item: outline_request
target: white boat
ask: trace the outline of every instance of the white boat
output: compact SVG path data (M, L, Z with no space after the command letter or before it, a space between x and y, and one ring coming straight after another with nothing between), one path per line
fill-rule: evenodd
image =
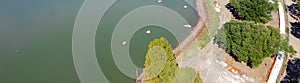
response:
M128 42L124 41L123 40L122 45L124 45Z
M187 7L188 6L184 6L185 10Z
M147 29L146 34L150 34L151 32L152 31L148 30Z
M191 28L193 26L189 25L184 25L184 27Z
M156 1L159 3L160 3L163 1L161 0Z

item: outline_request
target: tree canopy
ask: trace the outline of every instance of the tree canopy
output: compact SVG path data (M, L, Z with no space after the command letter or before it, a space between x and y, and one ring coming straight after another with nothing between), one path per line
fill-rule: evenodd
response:
M168 41L165 38L161 37L163 38L156 39L151 42L150 43L148 46L148 51L146 55L146 58L144 66L145 66L145 77L147 81L155 83L168 83L172 82L175 78L178 71L178 66L175 58L173 55L172 48Z
M297 4L298 10L300 7L300 1L298 1Z
M257 22L265 23L271 20L272 20L271 15L270 16L271 11L277 9L277 5L275 6L271 3L267 1L269 0L230 0L231 7L232 5L236 10L238 14L238 16L244 20L252 21ZM276 5L276 2L275 3Z
M254 22L240 21L233 20L233 21L224 24L224 28L223 28L219 30L217 35L216 36L216 43L220 45L218 46L227 50L226 51L234 57L239 61L242 61L248 63L250 67L251 66L254 67L259 65L265 57L269 57L273 54L277 54L279 50L283 50L287 52L290 52L295 51L288 46L287 39L285 38L281 35L280 34L278 29L270 26L265 26L261 24L255 24Z

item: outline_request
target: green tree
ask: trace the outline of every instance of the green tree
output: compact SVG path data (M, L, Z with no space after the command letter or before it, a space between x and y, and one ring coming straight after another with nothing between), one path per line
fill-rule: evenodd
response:
M267 1L269 0L230 0L230 4L235 8L237 12L239 17L243 18L245 20L257 22L265 23L271 20L272 20L271 16L270 14L272 10L276 10L277 8L277 6L273 6L277 4L273 4L269 2Z
M297 4L298 10L300 7L300 1L298 1Z
M239 61L243 61L244 62L249 63L250 66L254 67L259 65L265 57L268 57L274 54L278 54L278 51L283 50L287 52L291 52L295 51L292 48L294 47L289 47L288 44L287 40L281 35L280 34L278 29L270 26L265 26L261 24L256 24L252 22L242 21L237 21L235 20L224 24L224 28L219 31L216 37L215 42L216 42L221 46L225 47L226 51L229 53Z
M163 38L156 39L151 42L150 43L148 46L148 51L146 55L146 58L144 66L145 66L145 72L147 81L155 83L168 83L172 82L175 78L176 73L177 74L179 66L178 68L178 66L175 58L173 54L171 45L169 43L166 38L161 37ZM147 78L147 73L151 75L148 75L149 78ZM161 70L159 69L162 68Z
M295 51L295 50L290 44L289 46L288 39L286 38L284 38L280 41L282 41L281 44L281 48L280 46L281 50L285 50L286 51L286 55L290 55L290 57L292 57L296 55L297 51Z

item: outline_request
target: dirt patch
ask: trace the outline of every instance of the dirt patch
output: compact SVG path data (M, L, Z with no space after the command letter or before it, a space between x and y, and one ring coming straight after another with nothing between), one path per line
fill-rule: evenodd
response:
M265 24L268 25L272 26L278 28L279 28L279 16L278 12L273 12L271 13L272 17L272 20Z
M226 57L225 61L231 66L239 70L241 74L245 74L245 75L254 79L258 81L265 82L267 81L269 74L271 71L272 65L273 67L273 61L274 63L275 59L270 57L265 58L260 65L254 68L250 68L246 63L240 62L235 61L233 57L228 54L225 55Z

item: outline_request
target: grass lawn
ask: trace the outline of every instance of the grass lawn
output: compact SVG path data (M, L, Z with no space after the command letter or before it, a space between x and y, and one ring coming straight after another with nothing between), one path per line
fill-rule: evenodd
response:
M185 68L180 68L178 74L176 76L175 81L174 79L173 83L202 83L202 81L199 75L199 73L197 73L193 68L187 67L183 67Z
M196 42L198 46L202 49L203 48L210 42L211 38L209 32L207 28L206 27L197 39Z
M206 4L205 6L207 7L208 17L205 18L209 19L207 23L207 27L206 28L200 35L197 39L197 43L198 45L201 49L205 47L210 41L211 39L214 35L217 30L218 30L220 21L219 14L217 11L216 13L214 9L215 5L213 2L213 0L205 0Z

